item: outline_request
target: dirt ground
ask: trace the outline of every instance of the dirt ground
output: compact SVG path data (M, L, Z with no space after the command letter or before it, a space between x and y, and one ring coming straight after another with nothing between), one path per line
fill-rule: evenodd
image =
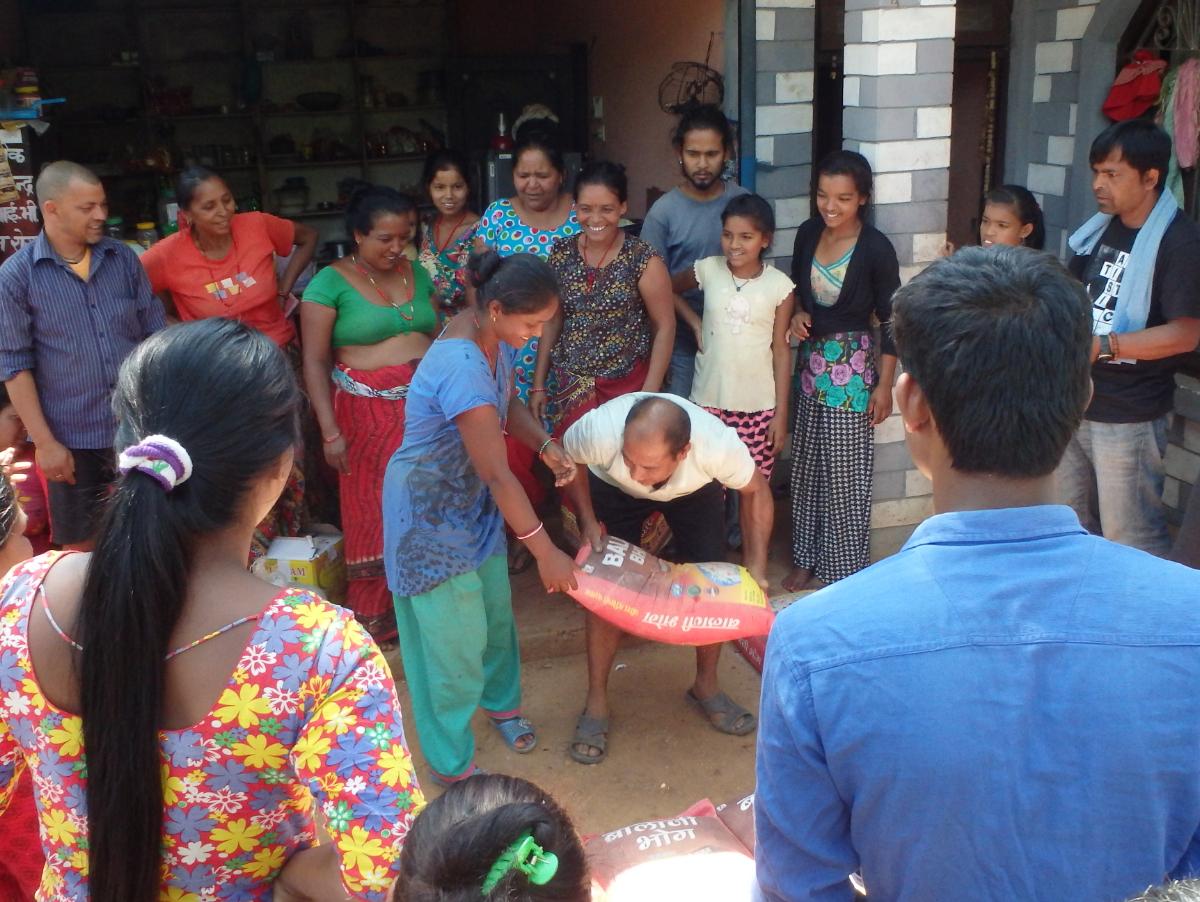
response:
M694 652L690 648L629 640L623 645L610 680L610 698L613 711L608 758L599 765L579 765L568 756L567 747L583 704L587 678L582 609L564 595L547 596L533 569L513 578L514 607L523 658L524 711L538 727L538 747L526 756L509 752L482 712L476 718L477 762L486 770L522 776L547 790L565 806L582 833L602 832L642 820L674 815L703 797L718 803L740 798L754 788L755 735L736 737L716 732L683 697L694 676ZM760 677L729 643L721 656L721 686L737 701L757 713ZM777 504L768 575L775 593L786 571L788 518L785 504ZM407 735L423 788L431 799L440 792L430 780L414 724L406 718ZM407 688L397 654L391 656L403 707L408 710Z

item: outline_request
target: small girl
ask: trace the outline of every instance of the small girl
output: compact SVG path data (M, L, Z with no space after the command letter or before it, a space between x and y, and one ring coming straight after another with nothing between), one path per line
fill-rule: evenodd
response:
M793 281L761 257L771 244L776 223L769 203L754 193L730 199L722 215L721 255L697 260L694 267L697 282L704 294L704 319L692 315L689 324L700 338L691 399L736 430L765 478L770 479L775 457L782 451L788 430L790 353L787 336L794 305Z
M591 883L581 842L567 813L542 789L518 777L491 774L473 776L452 786L423 810L408 833L401 857L401 872L393 892L394 902L450 902L454 900L504 900L508 902L588 902L592 897Z
M1034 195L1026 187L1008 184L997 187L987 193L979 229L980 245L986 248L994 246L1023 246L1038 250L1044 249L1045 233L1043 213ZM948 241L943 248L943 257L955 253L956 247Z
M452 315L466 306L465 267L474 239L479 216L470 209L470 191L469 166L465 157L458 150L442 149L432 153L426 160L422 182L435 211L431 219L424 224L421 233L419 260L431 276L439 309L443 316Z

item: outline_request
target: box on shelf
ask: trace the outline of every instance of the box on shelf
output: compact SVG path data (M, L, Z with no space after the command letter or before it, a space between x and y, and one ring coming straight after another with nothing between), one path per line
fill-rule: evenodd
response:
M331 602L341 604L345 602L347 578L343 536L338 533L293 537L280 537L272 541L265 556L254 563L252 570L259 577L279 587L291 586L316 590Z

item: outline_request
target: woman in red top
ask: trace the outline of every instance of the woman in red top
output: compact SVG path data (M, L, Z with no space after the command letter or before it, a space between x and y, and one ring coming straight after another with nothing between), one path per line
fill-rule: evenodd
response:
M299 275L313 258L318 236L314 228L261 212L237 213L235 200L226 182L217 173L202 167L189 167L178 178L176 193L182 214L180 231L155 244L141 258L154 290L163 301L167 311L184 321L215 317L231 318L260 330L286 351L296 340L295 330L284 314L285 302ZM291 257L282 277L276 277L275 255Z
M313 257L319 233L311 227L262 212L238 213L232 191L219 173L197 165L184 170L177 179L176 194L181 212L180 231L151 246L141 258L152 286L170 316L186 321L217 317L235 319L262 332L283 349L299 379L302 369L297 333L284 310L297 278ZM254 535L253 555L263 555L274 537L301 533L313 513L319 520L329 517L331 505L325 497L331 493L322 482L320 442L310 416L303 416L303 456L299 455L291 478L275 508ZM275 256L291 256L283 275L277 277Z

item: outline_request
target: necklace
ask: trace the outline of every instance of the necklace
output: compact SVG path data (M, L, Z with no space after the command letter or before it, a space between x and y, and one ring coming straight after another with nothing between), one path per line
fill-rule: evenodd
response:
M402 306L413 306L415 291L410 285L408 278L398 266L395 271L401 275L404 287L409 296L406 302L398 302L390 299L367 269L358 260L356 255L351 254L351 261L357 271L367 279L383 301L389 304L407 321L412 322L413 315L405 313Z
M477 344L487 360L490 369L494 374L496 367L496 357L494 353L489 353L482 343L478 340L481 327L476 313L472 312L472 319L477 332Z
M443 254L451 244L456 233L465 220L468 211L465 208L457 221L451 229L445 243L441 244L438 237L439 224L440 224L442 217L440 216L435 220L433 230L433 241L435 250L438 256Z
M582 256L585 266L589 268L586 276L587 292L592 293L597 278L607 256L614 246L620 234L619 230L614 230L614 235L601 255L599 262L592 268L588 262L587 257L590 246L590 240L586 232L583 235L584 244Z
M744 287L762 276L766 266L760 262L760 266L758 271L755 275L743 280L740 284L737 278L730 268L730 276L735 288L735 291L739 293Z
M86 245L84 249L77 258L73 259L69 258L64 255L60 254L63 261L72 266L77 265L82 262L89 252L89 249Z

